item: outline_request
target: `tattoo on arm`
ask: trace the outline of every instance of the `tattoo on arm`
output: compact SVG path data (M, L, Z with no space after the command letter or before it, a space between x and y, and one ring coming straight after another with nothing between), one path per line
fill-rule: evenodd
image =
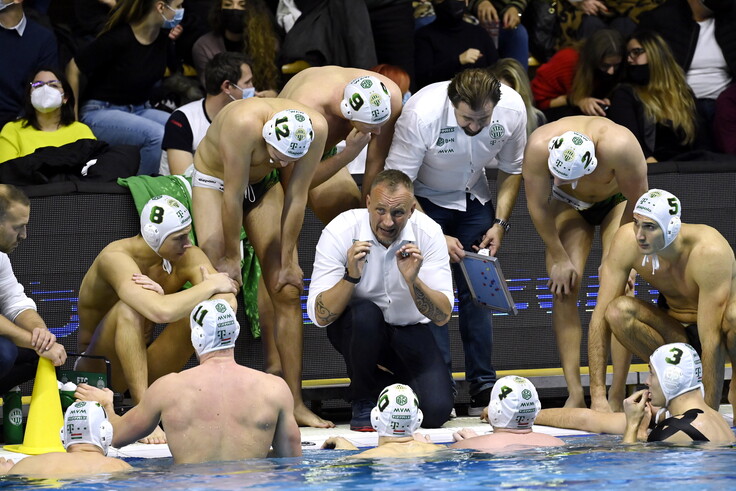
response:
M322 292L317 297L315 303L315 312L321 324L326 325L330 324L336 320L339 316L328 309L324 304L322 300Z
M426 295L422 289L415 285L414 288L416 306L420 313L429 319L433 322L442 323L446 318L446 314L437 306L433 303L430 297Z

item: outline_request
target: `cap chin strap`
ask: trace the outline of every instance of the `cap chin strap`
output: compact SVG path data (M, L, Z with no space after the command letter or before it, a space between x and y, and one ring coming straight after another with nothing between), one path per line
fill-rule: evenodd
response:
M647 262L651 259L652 265L652 275L654 275L657 269L659 269L660 264L659 261L658 255L655 253L649 255L645 255L641 264L642 267L646 266Z
M172 270L172 266L169 260L165 259L163 259L162 264L162 266L164 270L167 274L171 274Z

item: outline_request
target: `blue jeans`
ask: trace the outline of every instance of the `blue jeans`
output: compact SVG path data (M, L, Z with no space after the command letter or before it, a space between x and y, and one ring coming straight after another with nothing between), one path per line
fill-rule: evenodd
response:
M167 112L151 108L149 104L133 105L115 105L108 102L97 100L87 100L80 109L80 115L81 121L89 126L97 138L112 145L134 145L140 148L141 160L138 175L150 175L158 173L162 149L161 144L164 133L164 126L170 116Z
M512 58L516 60L521 64L525 71L528 70L529 48L528 32L524 26L520 24L516 29L499 29L499 35L498 50L500 58Z
M492 365L492 317L489 311L473 303L470 292L459 265L453 263L451 266L458 293L459 309L459 327L464 348L466 381L468 381L470 395L474 396L486 389L492 387L496 380L496 372ZM491 201L482 206L478 200L472 199L466 194L466 212L440 207L425 198L416 196L425 213L441 225L444 234L456 237L466 250L472 251L472 244L477 243L494 222L494 210ZM446 326L440 329L432 329L450 371L451 365L448 330Z
M379 307L367 299L353 299L338 319L326 328L328 339L338 352L343 356L351 383L349 392L351 401L368 400L375 401L384 387L394 383L402 383L410 386L418 396L420 408L424 415L423 427L428 428L440 427L448 420L454 401L451 379L433 336L426 324L399 326L387 324ZM377 368L377 363L390 370L391 374Z

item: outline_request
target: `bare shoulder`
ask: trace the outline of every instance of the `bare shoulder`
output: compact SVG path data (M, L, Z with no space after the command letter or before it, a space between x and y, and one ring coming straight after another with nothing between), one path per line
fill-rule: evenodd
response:
M710 256L716 256L720 258L728 257L733 258L733 250L728 242L719 231L712 227L702 224L683 224L681 230L685 244L691 247L693 256L706 258Z

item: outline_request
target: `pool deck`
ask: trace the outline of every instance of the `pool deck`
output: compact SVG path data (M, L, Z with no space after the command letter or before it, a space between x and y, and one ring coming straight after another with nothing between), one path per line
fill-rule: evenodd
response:
M319 449L324 441L331 436L341 436L346 438L358 447L372 447L377 445L377 434L373 432L359 432L351 431L348 424L342 424L330 429L308 428L301 428L303 450ZM449 420L443 427L434 429L420 429L419 433L429 435L434 443L448 443L452 441L452 433L462 428L471 428L479 434L490 433L490 426L486 423L481 422L478 417L460 417ZM149 445L136 443L124 447L120 449L110 448L109 455L115 457L163 458L172 456L166 444ZM561 437L584 436L592 434L586 432L545 426L535 425L534 431ZM731 405L721 405L720 411L733 428L733 410ZM27 455L0 449L0 456L16 461L25 457Z

